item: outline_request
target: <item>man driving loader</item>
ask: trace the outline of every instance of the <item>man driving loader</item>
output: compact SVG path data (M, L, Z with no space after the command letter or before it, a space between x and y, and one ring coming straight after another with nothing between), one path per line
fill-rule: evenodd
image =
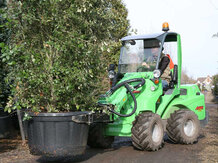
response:
M166 55L162 52L161 54L159 66L158 68L161 72L161 77L160 77L162 81L162 85L164 90L166 90L168 87L171 80L171 75L170 66L170 62L171 62L173 61L169 59L171 58L168 57L170 57L168 53L168 55ZM155 50L155 48L152 50L153 56L158 56L158 50L156 47L157 50ZM145 61L144 63L143 61L142 66L144 66L148 68L150 68L150 67ZM171 65L172 64L174 63L171 63ZM163 52L163 49L162 50Z
M170 60L168 56L163 53L162 53L161 57L161 61L160 61L158 69L161 71L161 77L160 77L162 81L163 90L166 90L168 87L171 80L171 76L170 65Z

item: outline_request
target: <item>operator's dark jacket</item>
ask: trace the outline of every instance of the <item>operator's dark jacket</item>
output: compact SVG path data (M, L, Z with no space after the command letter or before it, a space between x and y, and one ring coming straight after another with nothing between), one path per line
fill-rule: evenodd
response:
M159 70L161 70L161 78L162 80L166 80L168 83L168 85L171 79L171 77L170 73L171 73L169 65L170 65L169 62L170 64L170 59L166 56L163 54L162 53L163 58L162 56L161 59L159 66Z

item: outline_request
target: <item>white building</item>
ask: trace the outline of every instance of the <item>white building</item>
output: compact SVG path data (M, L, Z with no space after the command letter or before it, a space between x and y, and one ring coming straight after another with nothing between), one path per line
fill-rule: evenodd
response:
M199 86L202 92L203 89L205 89L208 91L211 91L212 83L212 79L209 75L206 77L201 77L197 79L197 83Z

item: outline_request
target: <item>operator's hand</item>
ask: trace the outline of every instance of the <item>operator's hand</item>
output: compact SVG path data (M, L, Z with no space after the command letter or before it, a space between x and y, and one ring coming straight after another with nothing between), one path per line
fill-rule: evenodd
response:
M145 62L143 62L142 65L143 66L147 67L145 68L150 68L150 66Z

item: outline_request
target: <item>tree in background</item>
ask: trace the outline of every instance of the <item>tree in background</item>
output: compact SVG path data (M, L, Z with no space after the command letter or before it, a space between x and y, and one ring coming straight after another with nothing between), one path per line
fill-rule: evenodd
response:
M213 90L213 94L216 96L218 96L218 74L216 75L214 75L213 78L213 83L214 87Z
M193 79L193 77L188 76L187 71L186 69L183 69L181 73L181 84L192 84L196 83L196 80Z
M27 1L9 1L7 10L5 16L8 21L7 26L10 30L10 43L3 48L2 60L7 63L7 67L10 71L7 78L9 82L13 83L11 87L13 95L8 103L7 107L10 112L11 107L18 108L22 107L29 108L36 112L42 112L40 111L50 112L67 111L73 109L93 108L100 91L104 85L102 81L105 77L107 67L109 62L118 62L119 39L127 34L129 27L129 23L127 19L127 11L121 0L109 0L105 1L99 0L63 0L48 0L44 1L32 0Z

